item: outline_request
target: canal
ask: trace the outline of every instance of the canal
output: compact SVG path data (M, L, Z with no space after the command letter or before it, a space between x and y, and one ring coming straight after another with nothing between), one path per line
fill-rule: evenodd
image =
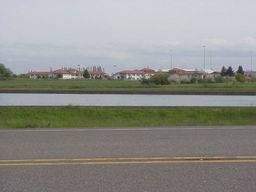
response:
M256 96L234 96L226 95L228 96L218 95L150 95L108 94L33 94L1 93L0 96L0 106L66 106L70 105L75 106L175 106L183 106L208 107L256 107Z

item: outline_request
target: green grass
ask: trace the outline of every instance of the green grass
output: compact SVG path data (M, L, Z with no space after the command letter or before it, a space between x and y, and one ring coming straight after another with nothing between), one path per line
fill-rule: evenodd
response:
M125 81L103 80L38 80L23 79L19 80L10 80L0 81L0 89L16 89L23 90L21 89L42 90L107 90L118 89L116 90L123 89L133 89L140 88L144 87L138 82L134 81Z
M226 83L215 83L193 84L183 84L161 85L156 85L152 84L148 85L143 85L137 81L128 81L106 80L41 80L19 79L12 80L0 80L0 90L53 90L84 90L89 91L93 90L110 91L193 91L198 91L217 92L219 91L224 92L228 92L237 91L242 92L249 91L256 92L256 82L252 82L240 83L239 82L233 83L232 82Z
M74 107L71 106L67 107L0 107L0 128L59 128L57 127L66 128L89 127L135 127L158 126L200 126L204 125L208 126L219 125L256 125L256 108L159 108L146 108L132 107L122 108L106 107L108 108L100 107Z

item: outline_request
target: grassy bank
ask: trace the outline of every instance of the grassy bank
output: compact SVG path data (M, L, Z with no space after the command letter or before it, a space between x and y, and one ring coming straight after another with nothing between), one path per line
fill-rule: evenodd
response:
M82 91L154 91L188 91L195 92L199 91L210 92L256 92L256 82L252 82L238 83L240 82L232 83L233 82L225 83L213 83L191 84L182 84L160 85L153 85L155 84L143 85L137 81L126 81L104 80L50 80L41 80L19 79L13 80L4 80L0 81L0 90L59 90Z
M256 125L256 108L139 108L137 107L121 108L84 107L21 107L23 108L15 107L2 107L0 110L0 128L56 128L60 127L64 128L85 127L134 127L157 126L176 126L223 125Z

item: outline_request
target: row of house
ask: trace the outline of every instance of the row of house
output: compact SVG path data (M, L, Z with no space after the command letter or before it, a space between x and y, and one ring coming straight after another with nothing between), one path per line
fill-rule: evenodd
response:
M142 68L144 69L136 70L126 70L120 71L112 75L112 79L119 80L135 80L150 79L153 75L160 74L169 74L173 78L186 79L190 80L193 78L199 79L215 77L220 75L220 72L216 72L211 70L200 71L198 70L186 69L174 68L169 70L163 71L159 71L148 68ZM84 71L82 71L72 68L68 68L70 69L59 69L54 71L46 72L29 72L28 75L31 79L80 79L84 78L83 73L84 75ZM105 72L99 71L88 71L89 75L90 75L90 79L105 79L109 77Z
M187 69L175 68L168 70L155 70L148 68L142 68L144 69L136 70L126 70L120 71L112 75L112 79L121 80L135 80L150 79L153 75L160 74L169 74L172 79L190 80L194 78L197 79L208 79L215 78L221 76L221 72L219 72L209 69L202 70L192 69ZM248 72L244 72L245 77L251 77L255 78L256 77L256 73L255 71L251 72L246 71Z
M29 72L27 75L32 79L80 79L84 78L83 73L84 75L84 71L82 71L72 68L70 68L65 70L63 69L58 69L53 71L47 72ZM105 72L99 71L88 71L89 75L90 75L90 79L102 79L106 78L107 74Z
M144 68L140 70L124 70L116 73L112 75L112 78L118 80L136 80L149 79L154 75L159 74L163 74L167 72L157 71L148 68Z
M174 78L186 79L190 80L193 78L199 79L208 78L212 78L218 76L220 76L220 72L216 72L212 70L199 71L197 70L189 69L185 69L175 68L165 71L157 71L152 69L146 68L139 70L126 70L118 72L112 75L113 80L114 79L123 80L137 80L148 79L154 75L159 74L168 74Z

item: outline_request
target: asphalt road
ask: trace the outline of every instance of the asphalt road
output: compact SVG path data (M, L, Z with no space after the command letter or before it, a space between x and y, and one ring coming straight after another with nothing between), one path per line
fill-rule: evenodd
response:
M149 192L164 191L191 192L210 191L251 192L256 190L256 127L173 127L169 128L144 128L96 129L34 129L0 130L0 192L7 192L71 192L84 191L95 192L100 191L113 192L142 191Z

